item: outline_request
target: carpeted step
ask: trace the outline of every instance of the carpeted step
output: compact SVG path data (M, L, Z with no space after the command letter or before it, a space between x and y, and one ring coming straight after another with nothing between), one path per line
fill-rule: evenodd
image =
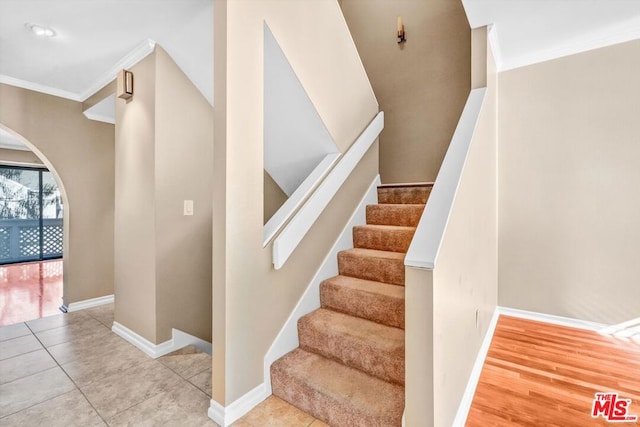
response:
M372 249L353 248L338 253L338 266L339 274L363 279L404 286L404 253L374 250Z
M316 353L354 368L381 379L403 385L405 368L404 363L404 330L383 325L367 320L326 309L321 308L299 319L298 328L300 348Z
M426 204L432 188L432 184L419 184L417 185L393 186L384 186L378 187L378 203L383 204Z
M424 204L376 204L376 205L366 205L366 223L374 225L391 225L417 227L425 206Z
M320 285L320 299L322 307L345 313L393 327L404 328L404 287L339 275L323 281Z
M408 249L416 229L415 227L411 227L388 225L359 225L353 227L353 246L356 248L374 249L384 251L401 252L406 253Z
M308 352L298 348L272 364L271 377L273 394L332 426L372 427L377 426L383 427L400 426L404 407L404 387L384 381L316 354Z

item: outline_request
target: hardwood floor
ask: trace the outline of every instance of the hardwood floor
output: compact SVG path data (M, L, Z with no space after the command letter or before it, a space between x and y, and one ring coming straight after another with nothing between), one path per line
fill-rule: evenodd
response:
M633 400L627 409L630 415L640 415L640 340L625 339L602 335L594 332L505 316L500 316L498 323L479 381L466 424L469 427L483 426L572 426L611 425L602 417L595 418L591 416L595 392L619 392L619 397ZM639 421L617 423L612 425L640 425Z

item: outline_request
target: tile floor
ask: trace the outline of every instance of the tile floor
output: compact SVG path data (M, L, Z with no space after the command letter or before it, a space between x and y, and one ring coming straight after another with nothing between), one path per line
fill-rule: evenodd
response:
M62 260L47 261L5 265L0 266L0 326L13 324L60 313L59 308L62 304L62 298L63 264Z
M113 321L113 304L66 314L60 314L0 328L0 426L118 426L122 425L217 426L207 415L211 391L211 357L190 346L154 360L109 330ZM327 425L276 397L272 396L234 424L237 427L291 426L322 427Z

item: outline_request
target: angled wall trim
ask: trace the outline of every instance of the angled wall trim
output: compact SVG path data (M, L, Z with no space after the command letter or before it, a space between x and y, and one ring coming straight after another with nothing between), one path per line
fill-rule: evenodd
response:
M79 102L82 102L81 95L76 93L59 89L23 80L4 75L0 75L0 83L29 90L67 99Z
M223 406L214 400L210 400L210 407L208 411L208 416L218 424L223 427L227 427L243 416L256 406L267 398L271 394L267 392L264 384L260 384L227 406Z

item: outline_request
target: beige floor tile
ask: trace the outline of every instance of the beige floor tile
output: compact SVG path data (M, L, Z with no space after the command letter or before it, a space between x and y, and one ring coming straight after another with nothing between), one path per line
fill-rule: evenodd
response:
M84 397L79 390L75 389L71 391L16 413L5 418L0 419L0 427L46 426L47 427L78 427L106 425Z
M211 367L209 369L193 376L187 380L192 383L210 397L212 393L212 372Z
M171 370L154 360L148 361L128 369L121 370L99 381L95 381L85 386L79 386L87 398L103 418L107 419L162 392L177 386L183 380Z
M242 418L232 425L235 427L240 426L269 427L295 427L293 426L307 427L315 420L314 417L304 412L284 401L272 395Z
M66 373L71 377L78 387L83 387L93 382L102 380L104 378L152 360L150 357L135 347L121 340L118 344L107 348L95 347L93 351L82 355L70 362L61 364ZM55 354L51 354L58 360Z
M85 359L95 357L106 353L110 353L117 349L129 349L136 348L115 334L111 333L104 335L89 335L80 337L68 342L48 347L48 350L58 363L63 364L80 359Z
M107 421L110 426L155 426L159 425L176 426L208 426L213 427L217 425L207 415L210 400L208 396L184 380L180 380L180 382L169 390L160 393L120 413Z
M330 427L329 425L321 421L316 419L311 425L310 427Z
M44 349L31 352L6 359L0 361L0 384L4 384L57 366L56 363L46 351Z
M114 304L112 303L84 310L87 314L97 320L110 329L113 325L114 317Z
M26 322L27 326L35 333L49 329L57 328L85 320L89 316L81 311L76 312L68 313L64 313L33 320Z
M57 367L1 385L0 390L0 418L17 412L21 410L63 394L75 389L74 385L59 367Z
M157 360L178 374L183 378L187 379L208 369L210 370L212 366L212 359L210 355L205 353L193 346L188 346L173 352L159 358Z
M76 322L60 327L46 330L35 333L37 337L45 347L49 347L74 340L79 341L84 338L102 336L103 336L112 332L101 323L93 318L88 317L80 322Z
M0 360L2 360L41 349L43 348L34 335L31 334L9 340L3 341L0 347Z
M0 327L0 342L3 341L31 334L30 330L25 323L17 323L17 324Z

